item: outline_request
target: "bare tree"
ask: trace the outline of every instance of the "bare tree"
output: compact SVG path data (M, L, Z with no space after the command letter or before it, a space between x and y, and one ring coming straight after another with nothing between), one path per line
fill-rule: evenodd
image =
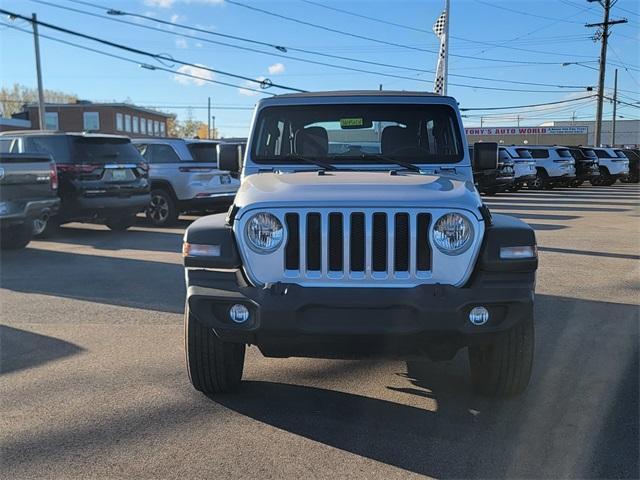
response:
M11 115L22 111L24 104L37 102L38 98L38 93L36 88L32 88L15 83L12 87L4 87L0 88L0 108L2 116L7 117L11 117ZM77 95L58 91L45 89L44 94L45 102L52 103L75 103L78 99Z

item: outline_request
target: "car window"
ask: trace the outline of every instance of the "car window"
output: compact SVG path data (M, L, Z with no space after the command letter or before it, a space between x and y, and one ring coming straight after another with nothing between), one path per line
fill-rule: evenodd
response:
M511 160L511 157L507 151L503 149L499 149L499 161L507 161Z
M191 154L195 162L217 163L217 151L216 144L212 143L206 143L188 143L187 147Z
M559 157L563 158L567 158L569 159L573 158L571 153L569 149L556 149L556 153L557 153Z
M38 153L51 155L56 163L73 163L73 160L70 155L68 137L63 135L58 136L50 135L48 136L26 136L23 141L24 145L24 153Z
M625 159L627 158L625 154L622 150L615 150L616 155L620 158L624 158Z
M597 156L594 150L590 149L581 149L581 151L584 155L585 157L593 159L593 158L597 158Z
M517 149L516 148L516 152L518 153L519 158L524 159L531 159L533 158L529 149L521 148Z
M146 158L149 156L147 155L148 149L148 145L146 144L134 144L134 146L143 157L148 161L150 159Z
M610 154L605 150L598 149L594 149L594 151L598 158L612 158Z
M114 137L92 137L70 136L71 155L74 163L138 163L142 160L139 153L128 138Z
M0 153L8 153L12 152L12 148L14 139L12 138L0 138Z
M529 151L532 157L533 158L538 159L542 159L549 158L549 151L546 149L530 149Z
M170 145L160 144L149 144L147 153L149 162L155 164L177 163L181 161L175 150Z
M380 163L379 160L368 158L364 155L382 155L416 163L456 163L465 158L458 123L454 109L445 105L403 105L400 109L397 105L363 104L343 105L285 106L264 108L257 119L253 145L255 162L260 163L298 163L294 156L324 157L331 155L331 163Z

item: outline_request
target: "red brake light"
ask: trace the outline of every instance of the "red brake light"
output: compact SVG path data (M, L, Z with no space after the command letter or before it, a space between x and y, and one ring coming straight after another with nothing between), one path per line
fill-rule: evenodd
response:
M57 169L55 164L51 162L50 169L50 185L52 189L53 190L57 190L59 185L58 178Z
M210 167L179 167L179 171L182 172L209 172L214 170L214 168Z
M57 164L57 168L60 172L79 173L91 173L97 169L101 168L103 165L81 164Z

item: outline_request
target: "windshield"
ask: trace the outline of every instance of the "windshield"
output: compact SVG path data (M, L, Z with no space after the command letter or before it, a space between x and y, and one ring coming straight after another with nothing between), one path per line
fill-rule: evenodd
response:
M457 118L454 109L445 105L366 105L326 105L271 107L263 109L258 119L253 142L253 158L258 163L304 163L297 156L316 158L330 158L331 163L353 163L376 164L382 163L374 157L380 155L388 158L416 164L456 163L465 158Z
M75 163L87 162L88 163L141 163L143 160L138 151L127 138L102 137L75 137L71 136L70 140L72 151L72 157Z
M212 143L188 143L187 147L191 154L195 162L200 162L217 163L217 151L216 144Z

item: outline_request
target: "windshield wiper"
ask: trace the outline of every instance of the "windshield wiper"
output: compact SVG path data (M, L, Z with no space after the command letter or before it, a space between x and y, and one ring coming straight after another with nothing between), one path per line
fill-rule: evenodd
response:
M315 165L319 167L324 170L333 171L339 170L338 168L330 163L324 162L315 158L308 157L297 154L290 153L282 157L278 158L284 158L288 160L293 160L302 161L309 164Z
M422 169L413 163L378 154L363 154L359 155L349 156L331 157L334 158L339 158L343 159L348 158L357 158L363 160L373 160L379 163L388 163L397 165L402 167L408 170L418 173L422 173Z

